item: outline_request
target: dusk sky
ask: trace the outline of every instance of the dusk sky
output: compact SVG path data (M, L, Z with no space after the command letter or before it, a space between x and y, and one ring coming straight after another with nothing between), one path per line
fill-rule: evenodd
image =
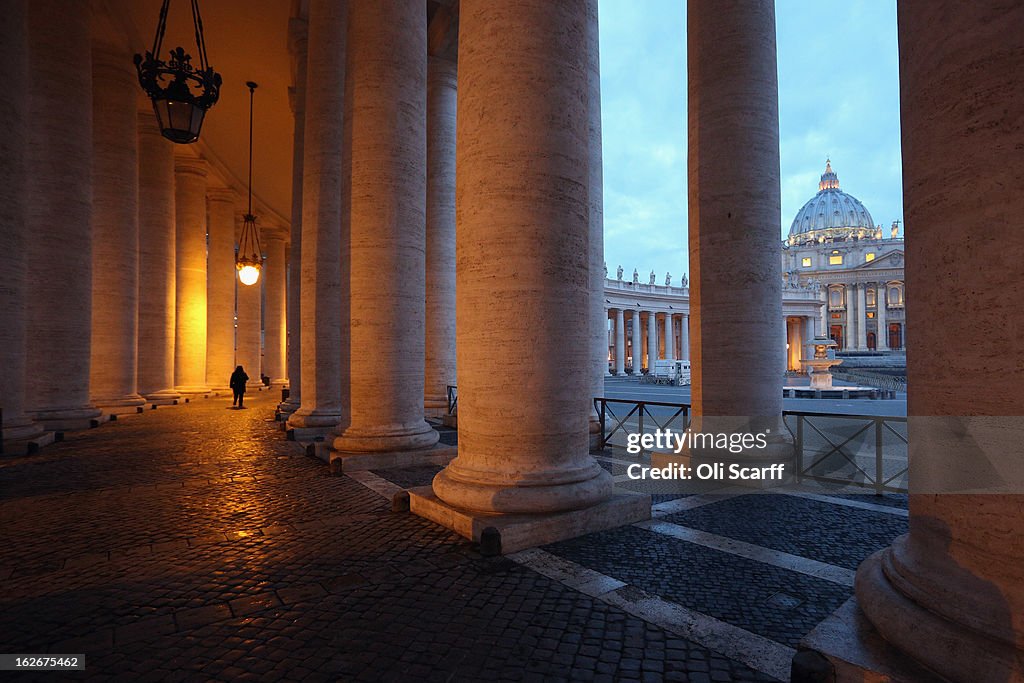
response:
M842 189L861 200L888 237L891 221L902 218L896 13L895 0L776 0L780 102L782 205L779 228L781 241L798 209L814 194L827 157L831 159ZM687 270L686 42L685 1L673 0L600 0L603 128L605 253L610 277L621 263L628 279L636 267L644 283L653 268L661 285L668 270L675 285Z

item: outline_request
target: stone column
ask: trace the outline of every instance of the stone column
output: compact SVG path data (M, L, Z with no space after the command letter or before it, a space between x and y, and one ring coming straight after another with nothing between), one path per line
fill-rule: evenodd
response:
M665 358L669 360L675 360L675 336L673 326L673 315L671 312L667 312L664 317L665 352Z
M857 339L858 349L867 350L867 318L866 295L867 283L859 283L857 295L857 318L858 326Z
M207 305L207 255L206 234L207 230L206 195L207 163L200 159L175 153L176 282L175 387L181 394L204 394L208 392L206 380Z
M92 310L90 388L92 402L111 414L139 412L146 401L137 393L138 264L138 151L136 101L138 85L136 73L123 52L112 46L95 44L92 53L93 83L93 204L92 218L93 248Z
M639 377L642 364L643 349L642 340L642 331L640 311L635 308L632 312L632 363L634 375Z
M858 308L857 292L858 286L855 282L845 286L844 294L846 298L847 337L846 342L850 350L859 350L859 337L860 315Z
M174 389L174 358L176 319L176 248L174 144L162 137L155 118L147 100L140 104L137 117L139 156L138 178L139 182L138 218L139 222L139 267L137 380L139 392L153 405L175 403L181 394Z
M208 188L207 195L208 239L206 380L210 389L222 394L230 394L229 379L235 367L236 322L235 317L237 272L235 262L235 192L225 188Z
M11 93L6 97L28 97L30 123L27 136L26 237L27 270L26 389L28 411L48 429L59 430L93 427L101 412L90 403L90 376L92 293L92 97L90 14L88 3L67 3L56 0L40 0L29 3L28 25L30 84L25 92Z
M593 354L590 344L590 287L588 249L588 142L586 24L586 1L549 2L511 0L499 3L467 3L461 7L457 202L460 210L458 253L458 358L460 377L459 457L433 479L433 495L418 490L412 500L412 510L475 538L486 525L499 529L502 553L626 522L642 511L615 506L636 504L621 497L611 500L612 480L587 453Z
M1024 350L1019 335L1024 319L1024 285L1017 256L1024 251L1024 193L1006 191L1024 183L1021 72L1024 68L1020 37L1024 32L1024 6L935 0L904 0L898 6L904 206L907 223L914 226L914 240L907 240L906 285L915 295L906 302L908 325L915 330L907 351L910 484L909 533L861 564L856 575L856 598L871 624L893 648L949 681L987 683L1024 680L1024 526L1021 522L1024 484L1022 473ZM863 620L834 638L839 643L862 632ZM857 671L857 681L873 678Z
M605 376L611 376L610 368L611 369L609 357L614 346L614 322L611 317L611 310L607 307L603 309L604 333L605 342L604 353L604 368Z
M816 321L818 328L816 331L816 336L829 337L829 315L828 288L822 285L819 295L819 299L822 305L820 310L820 314Z
M615 310L615 339L614 343L615 351L615 370L617 375L621 377L624 373L625 361L625 333L624 310L620 308Z
M424 419L424 366L426 210L426 25L422 1L397 0L386 3L351 3L349 14L345 123L346 138L345 163L351 174L346 216L347 226L342 235L342 260L348 264L349 339L342 344L342 363L349 371L349 388L343 395L346 422L340 425L332 447L344 464L348 454L401 452L426 449L437 444L438 434Z
M341 195L347 182L342 169L344 85L348 2L335 0L310 0L307 72L308 82L328 83L332 86L307 89L305 107L301 237L301 385L301 407L288 418L290 428L326 430L337 425L341 418L342 287L342 262L340 266L342 204Z
M295 85L290 92L290 103L294 118L291 222L288 256L287 311L287 353L286 351L289 398L278 406L282 415L291 415L301 406L301 382L302 366L301 341L302 257L303 167L305 136L308 28L307 21L292 17L289 27L290 50L295 62Z
M235 365L242 365L249 378L246 386L249 391L258 391L264 387L261 379L262 365L262 308L263 288L266 282L266 272L262 270L258 281L252 285L245 285L237 280L236 287L237 309L236 316L237 320L235 358Z
M286 306L286 277L285 242L281 232L264 230L263 235L263 243L267 257L263 270L266 309L264 313L264 356L263 360L264 372L270 379L272 385L278 387L287 384L285 359L286 355L286 322L285 318Z
M648 368L653 371L654 365L659 356L659 350L657 324L657 319L655 311L649 311L648 316Z
M587 51L588 161L589 282L590 341L592 346L591 397L601 397L605 395L604 382L608 374L607 316L604 293L605 279L603 219L603 157L601 115L599 16L597 0L587 0L586 47ZM592 404L590 415L590 431L594 445L601 429L596 406Z
M887 309L887 284L883 282L876 285L876 350L888 350Z
M26 276L26 249L31 237L25 221L27 209L26 184L26 139L29 128L29 101L25 96L10 96L0 103L0 155L0 205L3 209L0 213L0 406L3 412L2 437L5 453L22 453L22 447L14 448L14 442L23 442L40 437L43 431L26 413L26 306L29 288ZM5 0L0 6L0 78L9 92L22 94L28 92L28 62L27 9L25 0Z
M689 314L681 314L680 339L680 358L686 360L690 359L689 323Z
M692 411L704 424L742 431L781 433L782 389L785 358L781 284L782 279L777 227L780 208L779 128L774 3L770 0L691 0L688 4L688 126L690 149L688 161L691 346L693 368ZM792 457L792 447L770 447L738 456L771 459ZM709 416L744 416L746 421L707 420ZM729 454L714 453L714 458L725 459Z
M456 385L455 344L455 283L455 150L457 87L457 68L454 62L433 56L428 58L427 93L426 279L426 305L424 411L428 417L440 417L447 413L447 385Z

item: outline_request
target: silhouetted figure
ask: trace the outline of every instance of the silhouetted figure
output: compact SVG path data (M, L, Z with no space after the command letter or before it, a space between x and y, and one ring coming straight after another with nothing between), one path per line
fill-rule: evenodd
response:
M244 371L243 366L239 365L232 374L230 380L229 385L233 392L233 406L240 408L244 407L243 402L246 384L249 379L248 375Z

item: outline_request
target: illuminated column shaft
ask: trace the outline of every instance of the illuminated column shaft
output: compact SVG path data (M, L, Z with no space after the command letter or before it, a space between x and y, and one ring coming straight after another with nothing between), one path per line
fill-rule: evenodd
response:
M673 326L673 313L667 312L664 317L664 331L665 339L664 343L665 351L665 359L670 360L675 360L675 338Z
M1020 305L1024 290L1019 257L1024 251L1024 194L1018 190L1024 183L1021 116L1024 98L1018 83L1024 64L1020 38L1024 33L1024 5L983 2L967 3L952 0L900 0L898 14L904 207L914 237L906 242L907 321L914 331L907 347L909 438L909 533L859 565L856 582L856 601L887 645L956 683L991 683L1024 680L1024 527L1021 522L1024 485L1021 466L1024 350L1020 340L1024 311Z
M648 334L647 338L648 346L648 368L653 370L655 362L658 358L659 352L657 324L656 312L649 312L647 321L648 325Z
M887 284L883 282L878 284L876 291L876 348L879 350L888 350L887 308Z
M39 436L42 430L25 412L26 304L29 289L26 277L26 247L31 238L26 223L26 139L29 128L29 105L25 96L7 97L0 107L0 156L0 203L4 210L0 211L0 407L3 411L2 441L26 440ZM28 41L26 33L27 10L25 0L4 0L0 5L0 79L11 93L28 93Z
M599 46L599 16L597 0L587 0L586 10L587 14L586 36L587 62L588 150L588 204L589 244L589 301L591 360L591 397L604 397L604 378L608 373L607 314L605 308L604 283L603 183L600 73ZM592 405L590 416L590 433L599 432L600 426L596 406Z
M772 0L689 0L688 6L689 176L689 221L691 352L693 367L693 408L696 416L762 416L775 431L781 418L784 345L780 260L778 256L778 220L780 205L779 127L774 8Z
M680 329L680 359L689 360L690 356L689 323L689 314L683 314L679 317L681 318Z
M614 343L615 351L615 370L617 375L620 376L624 374L625 362L625 335L624 312L621 308L615 310L615 339Z
M588 421L593 383L590 319L589 234L587 70L585 2L503 1L463 4L460 19L458 169L457 200L460 213L458 255L459 457L434 478L433 491L445 504L465 510L536 514L587 508L612 496L612 478L588 455Z
M346 417L333 444L338 452L393 452L427 448L438 442L438 434L424 419L424 365L426 182L426 24L421 0L393 0L386 3L355 2L350 5L345 106L346 167L351 169L347 232L343 227L342 259L348 261L349 338L342 348L344 365L349 370L349 390L344 393Z
M137 392L136 367L138 321L138 188L137 179L138 151L136 102L138 85L135 70L124 59L125 55L113 47L97 46L92 51L93 81L93 209L92 213L93 251L92 308L90 390L93 403L112 413L134 412L146 402Z
M30 284L27 296L27 393L34 418L50 429L86 427L101 413L89 403L92 296L92 238L91 219L92 197L92 82L89 58L91 51L89 4L49 0L29 2L29 59L31 87L10 97L28 97L30 109L27 164L27 270Z
M341 242L342 196L347 185L342 168L346 35L348 2L341 0L310 0L307 51L307 81L331 86L307 89L305 104L301 237L301 407L290 416L288 426L301 428L325 428L337 425L341 417L342 284Z
M286 294L285 290L286 278L285 241L277 232L265 232L263 241L267 257L263 270L265 294L264 371L273 385L281 386L286 383L286 367L285 363L286 347L285 313L286 303Z
M208 281L206 379L210 388L222 393L228 393L230 377L235 367L235 291L237 278L235 262L235 193L228 189L212 188L207 191L208 229Z
M139 156L138 178L139 182L139 329L137 359L137 376L138 390L147 400L169 402L181 397L175 389L174 373L176 274L176 252L174 144L162 137L148 100L141 102L137 117Z
M305 133L308 33L308 26L305 21L293 18L290 24L290 46L296 65L295 87L292 91L290 101L294 117L292 195L290 245L288 252L287 319L287 369L289 398L278 407L284 415L293 413L301 404L302 353L301 349L302 265L303 162L305 150Z
M206 380L207 305L207 285L206 234L207 228L206 195L207 163L197 158L175 155L176 283L175 388L183 394L202 394L208 391Z
M643 350L642 349L642 328L639 310L632 310L632 366L634 375L639 376L642 363Z
M431 56L428 62L427 100L427 179L426 246L426 311L424 407L428 417L446 414L447 402L447 386L456 384L455 273L455 152L457 89L457 68L454 62Z

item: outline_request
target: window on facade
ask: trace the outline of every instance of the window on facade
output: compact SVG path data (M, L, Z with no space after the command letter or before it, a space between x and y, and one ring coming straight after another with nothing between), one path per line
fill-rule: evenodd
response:
M833 250L829 257L829 265L843 265L843 256L837 250Z
M876 290L872 289L866 290L866 307L876 307Z
M865 262L870 262L876 259L876 254L873 252L868 252L865 256Z
M837 288L834 288L829 290L829 305L832 307L841 307L843 304L843 293L841 289Z
M802 267L811 267L812 263L812 261L810 257L803 257L802 260Z
M894 306L902 305L903 302L902 291L901 287L897 286L890 286L888 289L888 305Z

